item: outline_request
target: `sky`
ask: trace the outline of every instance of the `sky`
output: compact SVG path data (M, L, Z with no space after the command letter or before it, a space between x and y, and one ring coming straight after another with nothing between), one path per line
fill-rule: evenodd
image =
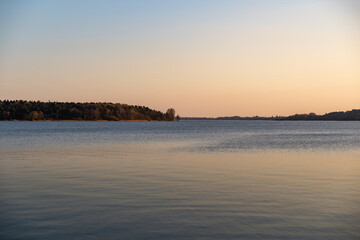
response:
M343 111L360 108L360 0L262 0L252 1L230 0L136 0L121 1L65 0L23 1L1 0L0 5L0 99L87 102L112 102L147 106L164 112L172 106L180 116L216 117L221 116L272 116L314 112L318 114L334 111Z

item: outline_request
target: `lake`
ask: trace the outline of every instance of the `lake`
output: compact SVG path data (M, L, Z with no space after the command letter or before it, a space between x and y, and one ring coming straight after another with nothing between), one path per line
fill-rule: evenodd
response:
M149 122L0 122L0 239L221 239L360 239L360 122L296 121L204 121Z

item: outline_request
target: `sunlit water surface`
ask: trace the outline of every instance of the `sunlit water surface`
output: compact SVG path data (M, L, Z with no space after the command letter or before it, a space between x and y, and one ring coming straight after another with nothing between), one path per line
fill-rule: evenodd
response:
M272 121L182 121L178 122L0 122L0 239L233 239L360 239L360 122L300 122Z

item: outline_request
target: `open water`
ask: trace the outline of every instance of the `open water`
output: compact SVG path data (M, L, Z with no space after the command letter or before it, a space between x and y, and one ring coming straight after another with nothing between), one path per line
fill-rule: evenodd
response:
M360 239L360 122L246 121L204 121L151 122L0 122L0 239L157 239L355 239Z

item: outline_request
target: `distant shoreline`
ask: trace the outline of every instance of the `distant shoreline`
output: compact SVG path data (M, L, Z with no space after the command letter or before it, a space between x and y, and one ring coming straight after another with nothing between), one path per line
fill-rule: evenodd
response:
M360 121L360 119L345 119L347 120L341 119L229 119L207 118L200 118L184 117L180 120L185 121L318 121L322 122L329 121L342 121L346 122L353 121ZM10 120L0 120L0 122L3 121L3 122L7 121L16 122L29 122L33 121L40 122L163 122L163 120L24 120L12 119Z
M352 109L354 110L343 112L333 112L327 113L323 115L318 115L314 113L304 114L297 114L289 116L262 117L258 116L252 117L242 117L238 116L224 117L209 118L205 117L183 117L182 120L260 120L283 121L360 121L360 109Z
M35 101L13 100L0 101L0 121L89 121L169 121L180 120L180 116L175 114L175 109L169 108L165 113L151 109L145 106L131 105L117 103L97 102L87 102L83 103L77 102L47 102ZM183 117L182 120L261 120L284 121L360 121L360 109L352 109L354 110L343 112L332 112L322 115L318 115L314 113L304 114L297 114L289 116L280 116L264 117L260 116L248 117L233 116L227 117L219 117L213 118L209 117Z
M316 121L320 122L333 121L342 121L346 122L351 121L360 121L360 120L357 119L353 120L325 120L327 119L319 120L314 120L296 119L221 119L213 118L199 119L188 117L183 117L182 120L185 121Z

